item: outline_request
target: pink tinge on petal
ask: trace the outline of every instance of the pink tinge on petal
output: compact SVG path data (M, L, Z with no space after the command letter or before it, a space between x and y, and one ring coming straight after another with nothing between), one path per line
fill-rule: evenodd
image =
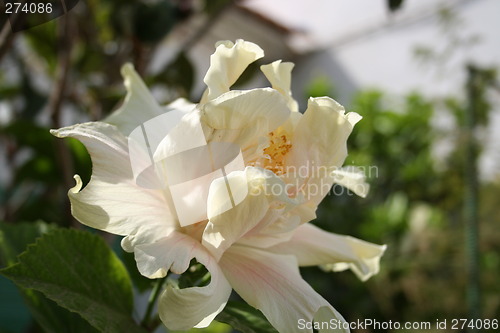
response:
M344 322L342 316L324 299L318 294L301 278L295 257L271 253L266 251L245 246L234 245L226 251L220 261L221 268L234 289L247 303L262 311L271 324L280 332L293 333L312 332L312 329L303 329L297 325L300 320L311 322L319 318L323 321L335 320L339 322ZM348 330L339 329L337 330L320 330L320 332L348 332Z
M311 224L304 224L295 230L293 237L288 241L286 241L268 249L275 253L294 255L297 259L300 266L321 266L329 270L338 271L351 269L363 282L379 272L379 262L387 246L373 244L353 237L340 235L327 232Z
M135 256L139 269L142 274L152 278L164 277L169 270L180 275L187 270L192 259L195 259L207 269L211 276L210 282L207 286L177 289L167 286L160 298L158 312L163 323L171 330L185 330L195 327L207 327L219 312L222 311L230 295L232 289L216 261L197 240L185 234L178 232L173 232L168 236L154 243L139 245L135 247Z

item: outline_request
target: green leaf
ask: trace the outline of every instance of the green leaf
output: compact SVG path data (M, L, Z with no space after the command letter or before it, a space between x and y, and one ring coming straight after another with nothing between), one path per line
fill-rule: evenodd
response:
M4 267L15 264L17 261L17 256L25 250L28 244L34 243L36 239L46 232L52 229L53 227L41 221L38 221L33 223L22 223L12 224L0 222L0 267Z
M29 289L23 289L22 294L23 298L36 322L47 332L62 332L85 333L89 333L100 332L77 314L57 305L57 303L47 298L40 292Z
M81 231L65 229L57 229L46 234L19 257L19 263L1 270L0 273L11 279L19 286L39 291L65 308L79 314L93 326L103 332L144 332L131 318L133 303L132 287L127 271L121 262L100 237Z
M277 333L277 331L267 320L262 313L249 305L241 302L229 301L223 311L217 315L216 320L230 325L235 329L244 333Z
M23 327L30 323L25 319L27 310L24 306L23 308L22 299L30 311L32 316L43 329L48 332L60 332L89 333L98 332L90 324L77 314L69 311L59 306L54 302L47 298L41 293L34 290L20 288L19 292L9 284L3 283L2 288L8 288L5 292L0 300L0 308L4 309L0 315L1 323L8 320L11 327ZM36 239L40 237L45 233L55 228L52 226L40 221L35 222L27 222L12 224L0 222L0 267L16 264L17 260L17 256L24 251L29 244L35 243Z

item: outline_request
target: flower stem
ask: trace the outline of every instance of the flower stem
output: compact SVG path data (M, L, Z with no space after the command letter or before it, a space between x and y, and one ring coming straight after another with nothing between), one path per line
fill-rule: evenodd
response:
M146 312L142 321L141 322L141 326L147 329L149 329L151 325L152 319L151 317L155 304L156 306L157 300L162 290L162 287L166 279L166 275L164 278L158 279L157 279L149 298L147 307ZM158 325L153 325L156 326Z

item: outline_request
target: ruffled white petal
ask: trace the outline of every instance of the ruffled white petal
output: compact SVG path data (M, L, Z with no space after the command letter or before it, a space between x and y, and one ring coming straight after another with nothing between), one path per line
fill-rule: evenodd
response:
M361 118L357 113L352 112L345 114L345 110L339 103L328 97L310 98L306 112L300 119L292 140L292 148L286 158L286 165L294 167L298 170L308 170L306 178L299 174L287 174L288 181L296 183L306 198L316 205L325 197L334 182L334 176L332 172L342 165L347 155L346 141L354 126Z
M83 190L80 178L76 176L77 184L74 188L70 189L68 194L71 202L72 213L75 218L85 225L119 235L129 235L133 237L137 235L148 238L162 237L169 233L176 224L164 199L164 193L160 190L146 189L139 186L135 183L129 158L126 138L120 132L116 127L105 123L96 122L80 124L51 131L53 135L61 138L70 137L77 139L83 143L91 156L93 165L93 173L90 181ZM145 177L152 183L156 176L153 172L145 173Z
M104 122L115 125L125 135L129 135L136 127L153 118L165 112L165 111L157 102L151 94L146 86L134 68L132 64L128 63L122 67L121 72L124 79L124 84L127 90L127 94L122 106L105 119Z
M199 246L196 241L188 235L174 231L168 236L153 243L137 245L134 250L135 257L138 269L141 274L149 278L153 279L165 277L168 272L171 271L176 274L181 274L187 270L193 255L192 248L198 248Z
M379 262L386 248L386 245L377 245L348 236L335 234L324 231L310 224L306 224L297 228L291 240L277 245L268 250L283 254L293 254L298 260L299 266L312 266L323 265L324 268L335 271L351 269L363 282L379 272Z
M285 213L286 209L284 208L274 208L269 210L265 216L258 225L248 232L236 242L239 244L251 246L257 246L260 248L267 248L288 240L292 237L295 229L300 225L301 221L300 217L289 213Z
M285 122L290 114L283 96L273 89L269 88L259 88L250 90L234 90L224 94L214 100L209 102L202 107L202 121L214 129L237 129L241 130L254 124L257 119L264 118L267 120L267 126L261 130L267 134Z
M347 188L352 191L359 196L365 198L369 191L369 185L366 181L366 176L364 172L360 168L353 166L348 166L333 171L334 182L343 186Z
M259 140L282 124L288 119L290 112L282 95L276 90L269 88L264 88L245 91L230 91L211 101L201 107L201 121L204 128L206 138L208 142L218 141L223 142L231 142L240 146L246 159L253 154L261 146Z
M186 114L192 111L196 108L197 104L192 103L186 99L184 98L179 98L163 107L165 113L173 110L177 110L181 112Z
M135 249L135 256L139 270L144 275L151 278L164 277L169 270L180 275L188 269L190 262L193 258L205 266L211 276L210 282L207 286L176 289L171 286L167 287L160 297L158 308L159 315L163 323L171 330L185 330L195 327L207 327L215 317L224 307L230 295L232 289L217 263L198 241L187 235L177 232L173 232L169 236L151 244L138 245Z
M220 261L220 265L225 275L235 290L247 303L260 310L277 330L284 333L299 333L312 332L312 329L301 329L298 324L300 320L310 323L314 318L329 323L332 319L344 322L342 316L306 282L301 277L297 267L296 259L292 256L275 254L253 248L240 246L233 246L225 252ZM348 332L348 330L320 330L318 332Z
M282 95L286 98L288 106L291 111L298 112L298 104L296 100L292 98L291 89L291 74L294 64L290 62L281 62L281 59L270 64L265 65L261 66L261 70L269 81L274 89L278 90Z
M221 178L214 181L211 185L208 198L208 216L209 220L202 237L202 243L212 254L215 258L219 259L225 250L247 234L252 234L252 230L262 231L263 227L269 227L270 222L279 222L269 209L281 209L281 214L288 208L298 204L298 201L288 198L285 185L282 180L271 172L260 168L247 167L245 171L229 173L227 179ZM222 210L221 207L226 207L231 198L228 198L227 184L229 184L234 197L236 193L244 191L247 193L243 200L235 202L235 206L228 210ZM275 233L279 230L284 233L290 230L284 228L271 230ZM255 246L267 246L264 244L254 243Z
M200 103L204 103L217 97L229 91L230 87L233 85L248 66L248 65L264 56L263 50L257 45L240 39L234 43L230 41L221 41L216 44L216 51L210 56L210 66L203 80L207 86L207 91Z

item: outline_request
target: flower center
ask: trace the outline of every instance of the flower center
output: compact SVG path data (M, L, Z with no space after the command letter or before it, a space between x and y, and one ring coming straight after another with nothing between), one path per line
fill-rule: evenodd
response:
M202 238L203 232L208 222L208 220L204 220L184 227L181 227L180 231L185 234L197 240L197 241L201 243L202 242Z
M292 146L290 141L287 136L288 134L284 129L280 127L274 131L269 134L270 143L268 147L263 150L264 154L267 155L263 162L264 168L273 171L277 175L282 175L286 173L284 166L284 160L286 155L290 150Z

